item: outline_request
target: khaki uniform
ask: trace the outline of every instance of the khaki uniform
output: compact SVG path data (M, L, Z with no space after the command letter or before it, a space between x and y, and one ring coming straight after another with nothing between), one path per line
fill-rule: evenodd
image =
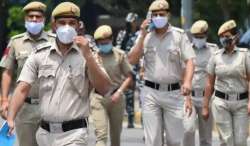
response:
M49 33L43 32L39 38L35 40L26 32L27 33L20 34L13 37L11 39L6 49L6 53L3 57L0 64L1 67L12 70L13 74L16 70L17 71L17 75L18 77L28 56L33 52L36 51L36 47L41 44L50 41L54 41L55 37L54 35ZM35 146L37 145L35 137L35 134L39 126L40 118L40 113L38 108L38 104L36 103L33 104L25 102L24 106L23 106L18 115L15 122L16 126L16 130L19 143L20 146ZM32 102L32 100L37 101L38 99L38 88L37 83L34 83L29 93L27 98L30 98Z
M248 99L246 94L242 100L240 94L248 92L248 81L245 79L250 72L250 59L249 53L247 49L239 48L235 48L232 54L225 53L225 49L222 49L216 52L210 59L207 68L207 72L212 75L216 76L215 84L214 86L215 92L212 98L212 112L216 126L217 126L219 134L221 138L221 146L247 146L248 128L248 113L247 111ZM223 99L216 94L217 90L228 95L227 98Z
M184 137L184 145L187 146L195 146L195 136L196 126L198 126L199 132L199 136L200 146L211 146L212 144L212 116L209 116L209 119L205 121L202 116L202 103L204 95L205 85L207 74L206 69L209 59L214 52L218 50L218 48L216 44L206 43L206 47L199 49L194 47L195 52L196 54L196 58L194 59L195 69L193 78L192 83L193 94L192 99L194 108L190 117L186 115L184 119L184 126L185 130Z
M106 98L102 96L97 93L93 93L92 95L91 102L91 111L94 125L95 129L96 138L97 138L96 142L96 146L105 146L107 145L108 133L108 127L109 127L111 143L112 146L120 146L120 137L122 129L122 125L124 109L124 95L122 95L122 96L118 103L114 104L115 103L111 103L111 97ZM112 81L113 87L116 89L120 87L123 82L125 77L132 71L129 63L128 62L124 52L118 49L113 48L113 53L109 54L99 54L100 56L101 63L104 67L109 76Z
M87 146L87 128L78 128L70 131L62 132L62 123L66 121L70 121L78 119L84 119L88 117L89 113L89 79L90 77L87 70L86 65L86 61L78 47L74 43L68 53L63 57L58 49L56 42L52 43L46 43L37 49L37 51L28 58L19 77L18 81L23 81L31 84L38 79L39 83L39 91L40 105L41 117L43 121L49 122L50 132L40 127L36 134L37 141L40 146ZM57 125L57 126L53 128L53 125Z
M145 85L142 91L144 96L143 107L143 114L144 130L146 146L162 146L162 126L163 124L166 130L167 144L169 146L179 146L183 138L183 110L184 98L185 97L181 96L180 89L174 90L168 90L169 84L180 84L182 77L184 65L184 61L195 57L195 54L190 42L187 37L183 30L169 25L167 32L160 38L156 35L155 31L149 33L146 37L144 41L144 64L145 70L144 74L145 84L147 80L148 81L153 82L159 84L159 89L154 89Z

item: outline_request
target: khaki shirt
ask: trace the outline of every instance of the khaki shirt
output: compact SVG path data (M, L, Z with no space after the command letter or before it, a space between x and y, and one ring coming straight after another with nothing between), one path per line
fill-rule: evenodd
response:
M184 31L178 28L171 26L170 25L166 33L161 37L157 36L155 31L150 32L146 37L144 43L144 54L145 80L148 80L159 83L167 83L165 84L180 82L182 77L184 67L183 62L187 60L195 57L195 54L191 44L187 36L184 32Z
M194 50L196 54L196 58L194 59L195 69L192 82L192 88L195 90L204 90L205 86L205 85L207 74L206 68L209 60L211 56L214 52L218 50L218 46L216 44L206 43L206 46L204 48L200 49L194 47Z
M39 85L39 92L41 116L44 120L52 122L60 122L83 118L88 117L89 113L89 87L90 83L85 59L82 55L78 47L74 43L68 53L63 57L58 49L56 42L53 43L47 43L42 46L33 54L28 58L19 77L18 81L23 81L32 84L38 77Z
M242 93L247 91L248 89L248 85L247 76L250 72L250 56L248 50L244 48L235 48L233 54L229 54L225 52L225 48L217 51L212 56L209 61L207 68L207 72L212 75L215 75L216 77L214 88L222 92L230 94L231 93Z
M16 69L17 73L17 77L18 77L21 71L26 60L31 53L36 50L36 47L41 44L50 41L54 41L55 37L55 35L46 32L42 32L41 36L37 39L35 40L26 32L15 36L11 38L5 51L5 53L2 59L1 58L0 66L4 68L12 70L14 72ZM29 97L38 98L38 88L37 84L33 84L33 85L28 95Z
M128 62L127 58L125 54L122 50L114 48L112 54L102 54L100 53L99 55L101 59L101 63L105 69L111 80L113 86L116 88L120 87L120 86L124 80L124 77L127 77L128 74L132 72L132 69L129 63Z

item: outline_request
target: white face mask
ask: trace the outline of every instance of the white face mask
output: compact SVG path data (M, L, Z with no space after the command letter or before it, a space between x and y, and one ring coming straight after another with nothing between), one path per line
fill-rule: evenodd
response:
M29 33L34 34L32 35L36 35L40 33L44 27L44 22L35 22L25 21L25 27Z
M72 27L68 25L63 25L65 26L59 26L61 27L57 28L56 33L58 38L60 42L64 44L68 44L72 43L75 36L77 36L77 32L76 32L75 28Z
M156 28L162 28L166 26L168 22L168 17L164 16L163 17L161 16L156 16L158 17L153 17L152 20Z
M201 49L205 47L204 46L206 45L206 42L207 38L197 38L193 37L192 41L194 45L197 49Z

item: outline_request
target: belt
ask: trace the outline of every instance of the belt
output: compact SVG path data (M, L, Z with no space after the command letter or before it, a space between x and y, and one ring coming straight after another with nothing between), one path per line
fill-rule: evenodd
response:
M85 119L79 119L77 120L73 120L60 123L51 123L43 120L42 119L40 124L41 128L42 128L49 132L54 133L65 132L76 129L82 128L86 128L87 126L87 120Z
M148 86L149 87L154 89L159 90L162 85L161 85L158 83L153 82L146 80L145 81L144 85ZM171 91L180 89L180 87L179 83L175 83L171 84L168 84L167 87L167 91Z
M39 104L39 99L37 98L30 97L26 97L25 100L26 103L31 104Z
M192 96L197 97L203 97L205 94L204 90L198 91L196 91L192 90Z
M222 99L226 100L235 99L236 97L236 100L241 100L249 98L248 97L248 92L241 93L231 94L227 94L217 90L215 92L215 96Z
M115 89L111 92L111 96L112 95L119 89L117 88ZM94 88L94 93L100 94L101 96L101 93L100 93L95 89Z

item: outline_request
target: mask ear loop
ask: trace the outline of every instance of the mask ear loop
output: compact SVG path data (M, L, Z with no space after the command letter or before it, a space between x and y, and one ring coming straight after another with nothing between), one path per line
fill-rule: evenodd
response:
M238 32L237 34L232 37L232 42L233 44L237 44L238 39L239 41L240 35Z

